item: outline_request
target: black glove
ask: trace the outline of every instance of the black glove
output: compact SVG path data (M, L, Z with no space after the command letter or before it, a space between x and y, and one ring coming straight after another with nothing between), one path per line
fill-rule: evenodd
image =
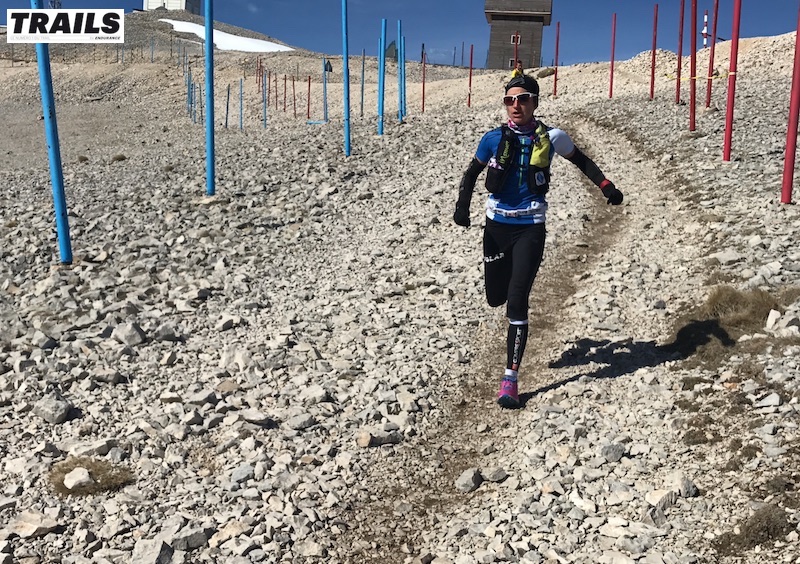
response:
M607 199L607 203L613 205L620 205L623 201L623 195L621 191L616 188L614 184L611 181L605 180L601 189L603 196Z
M464 207L458 204L453 215L453 220L457 225L465 227L469 227L471 224L469 212L469 207Z

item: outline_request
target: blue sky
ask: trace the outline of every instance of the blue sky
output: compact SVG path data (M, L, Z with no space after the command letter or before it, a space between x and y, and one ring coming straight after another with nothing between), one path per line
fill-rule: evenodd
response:
M402 20L408 59L419 60L423 42L431 62L449 64L463 62L468 65L470 44L474 44L474 59L476 68L485 65L490 30L484 15L484 0L348 0L349 48L351 55L360 54L363 48L370 55L376 55L382 17L386 18L388 41L395 40L397 33L397 19ZM653 12L656 2L648 0L554 0L553 24L545 29L543 44L544 64L551 64L554 57L556 22L561 21L559 56L561 64L610 60L611 14L617 13L616 59L623 60L650 49L652 42ZM216 0L214 5L215 19L266 34L291 45L327 54L342 54L341 0ZM742 4L741 37L751 37L781 34L797 30L798 0L744 0ZM680 0L660 0L659 4L658 48L677 51ZM141 0L62 0L62 8L123 8L126 12L143 6ZM719 36L726 39L731 37L733 0L720 0ZM710 34L714 0L698 0L698 27L702 29L703 13L708 9ZM686 0L684 54L688 54L691 0ZM2 8L30 8L30 0L5 0ZM6 11L1 9L0 24L5 24ZM702 47L702 38L698 38L698 47Z

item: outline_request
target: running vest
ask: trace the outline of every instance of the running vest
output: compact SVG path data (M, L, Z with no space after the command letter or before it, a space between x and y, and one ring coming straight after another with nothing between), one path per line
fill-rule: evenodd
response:
M548 128L540 121L533 134L521 136L514 132L505 124L501 126L501 139L498 145L495 156L489 161L486 179L486 188L491 193L497 193L503 190L512 168L515 163L520 171L527 169L527 186L530 193L538 197L543 197L549 189L551 144L548 134Z

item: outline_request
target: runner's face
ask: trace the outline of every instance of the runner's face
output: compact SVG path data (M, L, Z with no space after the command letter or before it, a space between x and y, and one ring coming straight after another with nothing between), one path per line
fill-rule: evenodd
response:
M520 102L518 98L511 106L506 106L507 113L510 120L518 126L527 125L533 118L534 111L537 106L537 97L532 97L526 102ZM506 95L511 96L528 91L524 88L520 87L514 87L509 89Z

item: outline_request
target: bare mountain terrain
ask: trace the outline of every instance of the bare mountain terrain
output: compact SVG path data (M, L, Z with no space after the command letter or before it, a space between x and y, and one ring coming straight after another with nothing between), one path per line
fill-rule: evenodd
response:
M800 562L800 372L800 252L796 249L797 207L779 204L795 35L743 39L737 75L733 159L722 161L729 44L717 45L711 106L704 107L706 79L698 80L697 130L688 132L689 82L675 105L675 54L658 51L656 100L649 100L649 52L617 64L613 99L608 96L609 63L560 67L556 97L552 74L528 68L542 85L538 118L569 133L626 195L624 205L612 208L570 162L554 162L545 261L531 297L531 335L520 375L523 409L502 411L493 401L504 363L505 317L485 304L482 285L482 189L474 198L469 230L451 223L458 183L484 132L502 123L502 72L475 73L468 107L467 68L427 67L424 113L420 63L408 63L408 117L398 124L396 67L389 66L384 135L377 135L377 61L366 59L362 107L360 56L350 61L352 155L344 157L341 58L336 58L327 91L329 123L308 124L308 76L312 76L310 120L322 120L321 55L300 50L260 56L271 78L265 128L254 53L215 52L216 195L206 196L204 106L194 119L187 106L187 76L177 56L177 37L151 14L134 14L125 23L132 45L124 64L113 51L67 51L53 58L53 77L74 261L60 265L36 63L0 55L0 347L0 563L323 562L447 563L498 562L650 564ZM192 81L204 84L199 50L191 60ZM150 63L148 38L156 34L159 47ZM709 68L706 50L698 55L698 69Z

